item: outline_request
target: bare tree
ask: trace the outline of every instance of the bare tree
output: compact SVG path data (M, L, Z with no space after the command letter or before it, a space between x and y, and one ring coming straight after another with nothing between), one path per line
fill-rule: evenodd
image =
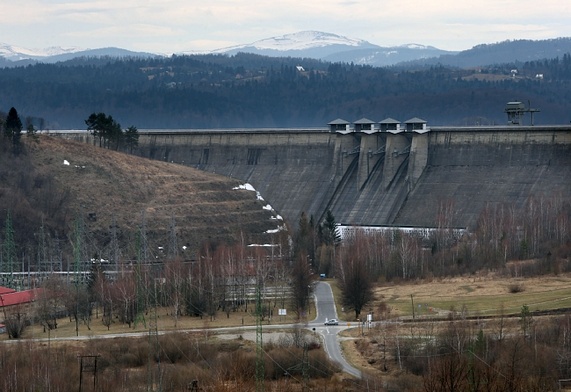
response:
M25 309L22 305L17 305L8 310L9 311L4 310L5 314L5 318L4 322L9 338L13 339L17 339L21 338L24 331L29 322L28 315Z
M90 324L92 312L92 304L88 290L85 285L68 285L64 287L62 299L67 312L76 322L76 327L81 319L84 323L90 331Z
M183 291L186 272L183 264L179 257L175 257L175 258L166 262L164 266L165 272L165 278L168 304L173 308L171 313L174 320L174 326L177 327L179 317L182 313L183 303Z
M401 232L398 238L397 251L401 265L402 277L404 279L408 279L412 277L416 274L416 269L418 262L420 250L420 246L419 239L411 235Z
M137 312L137 297L136 282L132 275L125 275L117 280L113 285L110 294L112 299L111 300L115 307L114 311L121 322L128 324L129 329L134 322Z
M58 316L64 308L62 298L64 290L63 292L62 282L56 278L48 278L43 284L36 297L35 305L36 311L36 316L41 325L44 327L44 331L50 331L57 328L57 320Z
M362 242L361 242L358 237L341 248L337 264L337 276L342 295L342 301L345 306L355 310L355 317L358 319L363 307L373 299L373 283L361 249Z
M311 270L307 256L302 252L294 261L292 268L291 275L292 280L291 283L293 307L300 318L305 315L309 306L309 302L308 302L311 289Z

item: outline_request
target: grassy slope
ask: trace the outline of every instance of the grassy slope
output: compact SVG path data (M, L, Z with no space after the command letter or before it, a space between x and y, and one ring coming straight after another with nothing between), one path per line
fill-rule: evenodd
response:
M233 242L242 240L257 243L269 240L263 232L277 227L278 222L271 219L272 213L263 209L264 202L257 200L254 192L231 189L240 184L237 180L199 171L185 166L145 159L89 145L43 135L39 143L27 142L27 154L17 160L4 153L2 157L6 163L0 171L3 183L0 187L0 198L4 196L4 205L12 209L14 218L18 218L17 232L22 220L28 221L28 226L20 230L38 232L42 218L52 226L50 230L68 234L80 215L91 233L93 247L103 252L109 245L111 227L115 218L124 257L134 257L133 243L137 232L144 220L151 249L168 246L170 222L175 221L178 245L199 248L202 241L219 242ZM21 169L21 173L9 171L10 159ZM0 219L3 229L5 217L3 213ZM44 202L52 197L52 203Z

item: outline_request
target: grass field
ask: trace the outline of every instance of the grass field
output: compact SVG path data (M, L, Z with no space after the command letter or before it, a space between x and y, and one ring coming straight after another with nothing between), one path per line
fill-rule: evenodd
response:
M384 285L376 289L377 301L383 301L390 306L392 315L408 317L412 316L413 303L415 317L443 316L452 311L461 312L463 308L468 316L492 316L502 314L516 314L520 313L522 306L527 305L531 311L541 311L565 308L571 308L571 275L545 276L530 278L505 278L486 275L486 276L463 277L435 280L428 282L417 282L394 285Z
M78 336L83 337L94 337L99 335L141 333L148 332L155 325L155 320L151 313L140 315L136 323L130 327L115 320L108 330L101 320L101 313L94 312L89 328L83 322L79 322L77 334L75 321L68 318L58 319L58 327L48 333L41 325L32 325L26 328L23 337L27 339L56 338L65 338ZM213 318L206 316L202 318L198 317L181 316L176 319L172 316L170 308L157 308L156 326L159 331L179 331L196 329L205 330L214 328L235 327L244 326L245 329L256 325L256 320L253 314L254 306L249 306L247 311L230 312L228 316L221 311ZM297 315L291 311L285 316L275 316L270 319L265 317L262 325L290 324L299 321ZM313 305L307 319L312 320L315 315L315 309ZM8 340L7 334L0 334L0 340Z
M362 313L375 312L383 301L391 310L390 317L412 317L412 306L414 302L415 318L446 317L451 311L462 312L466 316L486 316L519 314L523 305L527 305L531 311L571 308L571 274L514 279L498 277L490 274L485 276L460 277L443 279L435 279L429 282L423 281L379 285L375 290L375 301L364 308ZM255 326L256 320L252 313L253 305L246 311L231 312L228 316L220 311L215 318L206 317L180 317L176 320L170 313L170 308L157 309L157 328L166 331L244 326L245 328ZM114 322L109 330L102 323L99 316L95 313L88 329L84 323L79 323L79 335L89 337L108 334L143 332L148 332L153 324L153 318L150 313L141 318L130 328L125 324ZM50 332L50 338L76 337L76 323L68 318L59 320L57 329ZM341 293L334 281L330 281L336 299L339 318L345 321L355 321L355 312L349 309L344 309L339 300ZM270 320L266 317L264 324L269 325L294 323L298 321L297 315L289 310L288 316L275 316ZM47 338L48 334L40 325L31 325L24 333L24 338ZM303 321L313 320L316 308L312 307L309 314ZM7 334L1 334L0 340L7 339Z

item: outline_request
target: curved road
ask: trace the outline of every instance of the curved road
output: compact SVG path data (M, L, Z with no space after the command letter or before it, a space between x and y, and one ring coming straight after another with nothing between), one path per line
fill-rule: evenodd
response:
M361 372L350 364L345 358L342 353L338 335L340 331L349 328L345 325L333 326L324 326L325 319L338 318L336 308L332 291L330 285L325 282L320 281L315 284L314 293L314 297L316 306L317 316L312 322L308 324L308 327L314 330L322 336L325 350L331 359L336 362L342 367L343 371L361 379Z
M325 282L320 281L315 284L313 296L314 296L317 316L314 320L306 325L306 327L320 334L323 342L324 348L331 360L339 364L343 371L357 378L361 378L361 372L355 368L344 358L338 337L338 333L343 330L348 328L347 324L335 326L324 326L325 319L338 318L333 295L330 285ZM51 338L36 338L30 340L39 341L51 341L86 340L94 338L139 337L148 335L148 332L140 332L126 333L122 332L113 334L99 335L82 335L74 337ZM256 328L252 326L246 327L232 327L214 328L211 330L220 332L250 329ZM288 326L284 324L278 324L270 326L264 326L264 329L280 329ZM0 341L0 343L15 343L22 341L19 339ZM168 333L165 331L158 331L159 336ZM196 331L196 328L191 330L181 330L177 332ZM293 328L296 324L290 324Z

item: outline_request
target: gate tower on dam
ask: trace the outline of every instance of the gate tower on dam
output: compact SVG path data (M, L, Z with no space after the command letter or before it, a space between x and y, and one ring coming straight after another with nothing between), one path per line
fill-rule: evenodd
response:
M238 179L244 183L250 183L277 212L295 229L302 211L319 221L329 209L338 223L346 225L381 226L387 225L431 227L442 226L446 214L445 225L451 227L472 228L476 223L479 215L487 206L498 205L521 207L531 198L560 198L564 201L571 201L571 125L529 126L515 125L458 127L432 126L418 117L403 122L390 118L377 122L364 118L351 123L341 119L330 122L327 127L300 129L241 129L139 130L139 145L133 153L141 156L180 164ZM90 139L85 133L67 137Z

